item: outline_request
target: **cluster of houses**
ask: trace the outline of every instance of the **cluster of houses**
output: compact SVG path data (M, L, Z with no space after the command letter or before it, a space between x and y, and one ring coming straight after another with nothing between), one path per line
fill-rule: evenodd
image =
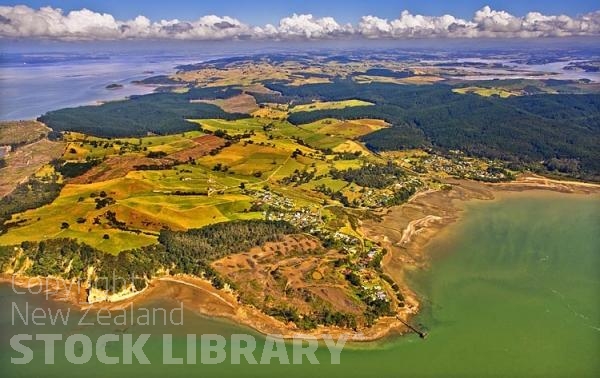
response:
M320 230L321 221L318 213L314 212L307 208L303 208L293 211L278 211L276 210L264 211L265 220L281 220L286 221L300 229L307 230Z
M421 160L419 164L425 167L428 171L439 172L443 172L451 176L470 179L488 181L493 181L504 180L508 178L505 169L492 170L483 167L482 161L471 159L466 159L456 153L456 157L448 158L437 155L431 155ZM484 162L486 166L494 166L492 161Z
M386 302L390 301L386 293L380 285L376 285L372 286L363 286L362 288L364 293L368 296L371 301L381 301Z
M264 205L269 207L272 209L276 209L284 211L290 211L294 210L295 206L295 202L291 199L287 197L282 196L267 189L259 190L250 193L256 200L254 203L255 206L262 206Z

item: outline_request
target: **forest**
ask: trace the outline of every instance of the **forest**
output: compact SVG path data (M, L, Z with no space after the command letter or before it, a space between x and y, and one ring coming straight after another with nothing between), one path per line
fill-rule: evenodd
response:
M63 184L57 182L59 178L55 175L50 177L39 178L34 176L30 177L27 181L18 185L13 192L0 199L0 234L13 225L9 221L13 214L17 214L30 209L34 209L50 203L58 197L63 186Z
M144 288L148 279L152 278L159 270L167 270L172 274L180 273L191 274L209 279L216 288L222 288L226 282L211 268L210 263L229 254L241 252L270 241L280 240L284 235L296 233L296 229L285 221L239 220L214 224L197 229L190 229L186 231L161 230L158 244L122 252L117 255L111 255L73 239L53 239L37 242L24 242L19 246L23 252L21 260L28 258L37 262L26 269L25 274L32 276L54 276L69 279L85 279L88 267L94 266L96 279L92 286L111 292L119 292L129 283L133 282L138 290ZM0 246L0 270L5 271L15 254L15 246ZM18 261L15 270L20 268Z
M63 162L62 159L58 159L51 162L51 163L55 170L61 174L65 178L72 178L77 177L83 174L95 166L101 163L103 161L100 159L92 159L85 161L81 162L77 162L71 161Z
M156 93L147 95L133 96L128 100L108 102L98 106L84 106L57 110L46 113L38 119L56 131L76 131L99 137L136 137L145 136L151 133L160 135L178 133L197 129L197 124L190 123L185 119L212 118L231 120L247 117L247 115L234 113L227 113L215 105L204 103L191 103L189 100L225 98L241 93L240 91L226 87L215 87L213 88L195 88L186 93Z
M352 168L345 170L340 170L332 169L330 173L334 179L339 179L365 187L381 189L388 187L399 180L397 179L405 176L404 170L391 161L386 164L368 164L356 169Z
M392 124L392 128L382 129L361 138L372 150L390 150L419 147L433 148L443 151L457 149L471 155L522 163L527 163L553 159L577 159L579 168L578 172L571 172L572 176L600 181L600 152L597 147L600 143L600 96L593 94L567 94L516 96L505 99L468 94L453 93L451 86L440 84L423 86L381 83L359 84L349 80L339 80L332 84L311 84L295 87L269 82L266 87L280 92L285 96L301 100L314 99L329 101L349 99L353 98L373 102L376 106L298 112L291 115L288 120L294 124L303 124L330 117L342 119L381 118Z
M176 231L164 230L160 232L159 241L166 249L168 255L173 257L177 261L171 261L181 272L200 275L203 271L206 275L210 263L230 254L248 250L253 247L262 245L267 242L280 240L283 235L297 233L296 229L287 222L283 221L248 220L236 220L228 222L213 224L197 229L192 229L185 231Z
M372 150L377 151L410 148L430 148L442 153L452 150L460 150L468 155L508 161L519 167L531 167L564 173L572 177L596 181L600 180L600 96L596 94L538 94L505 98L486 97L475 94L459 94L452 91L453 87L445 84L423 85L402 85L390 83L377 83L359 84L352 80L338 78L332 83L310 84L295 86L268 80L263 83L268 88L279 93L251 93L257 101L296 104L309 103L315 100L332 101L355 99L373 102L375 106L317 110L291 113L288 119L294 125L310 123L325 118L350 119L373 118L385 120L393 126L363 136L362 141ZM229 120L244 118L249 115L226 112L214 105L189 101L200 99L226 99L243 92L232 85L223 87L191 88L187 93L158 93L133 97L129 100L109 102L99 106L86 106L49 112L38 119L57 131L77 131L96 136L109 137L143 136L149 134L170 134L196 129L197 125L187 122L187 118L219 118ZM389 75L405 75L405 72L382 72Z

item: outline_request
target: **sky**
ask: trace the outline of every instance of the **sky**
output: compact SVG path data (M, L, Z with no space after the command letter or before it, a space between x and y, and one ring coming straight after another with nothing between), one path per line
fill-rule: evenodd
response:
M487 5L494 9L503 10L517 16L522 16L531 11L537 11L544 14L563 14L574 16L600 10L599 1L583 0L556 1L548 0L503 0L499 1L481 0L401 0L293 0L196 0L146 0L142 1L120 0L31 0L29 1L0 1L0 5L14 5L23 4L33 8L48 6L56 7L68 11L85 8L102 13L109 13L120 19L129 19L141 14L155 21L162 19L188 19L210 14L234 17L246 23L257 24L277 23L280 19L294 13L301 14L312 14L318 17L333 16L339 23L356 22L362 16L369 14L383 18L397 17L402 10L408 10L412 13L433 16L449 14L462 18L470 18L478 10Z
M270 39L279 40L292 39L391 38L429 38L516 37L523 38L581 36L600 36L600 2L587 0L552 1L546 0L509 1L505 0L463 0L441 1L415 0L255 0L251 1L235 0L151 0L139 1L117 0L38 0L8 1L0 0L0 38L27 38L71 40L102 39L174 39L197 40L248 39Z

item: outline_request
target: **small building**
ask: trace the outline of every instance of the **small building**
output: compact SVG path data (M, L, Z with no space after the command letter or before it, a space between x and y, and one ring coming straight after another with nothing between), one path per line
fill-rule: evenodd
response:
M4 158L6 156L10 153L12 149L10 145L6 145L4 146L0 146L0 158Z

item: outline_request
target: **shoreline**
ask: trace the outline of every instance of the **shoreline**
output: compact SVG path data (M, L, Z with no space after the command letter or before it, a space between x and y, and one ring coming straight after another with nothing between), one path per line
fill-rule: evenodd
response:
M320 337L328 334L335 339L347 335L349 342L375 341L388 336L398 321L391 317L380 318L378 322L370 328L361 329L357 331L343 328L319 326L312 330L301 330L292 323L285 323L264 313L256 308L238 303L235 293L215 289L210 282L200 278L186 275L182 275L153 278L146 288L133 294L124 294L120 300L89 303L81 300L85 295L87 288L57 277L31 277L1 273L0 284L12 285L14 289L29 290L28 294L47 296L48 300L62 302L79 311L120 311L150 303L154 300L168 299L177 303L182 302L184 308L201 316L229 321L238 326L247 327L263 335L280 335L284 340L300 336ZM198 295L199 291L208 295Z
M167 298L183 303L183 307L202 316L227 320L241 326L248 327L261 334L277 334L289 339L299 335L318 337L327 334L335 338L344 335L350 336L349 342L382 341L390 337L412 332L406 325L420 311L420 300L407 283L404 275L407 270L427 268L429 257L426 252L427 244L445 228L460 219L466 203L475 200L498 200L515 193L529 193L533 192L593 195L600 194L600 185L596 184L548 179L540 176L524 175L514 181L505 183L486 183L454 179L444 181L452 186L452 190L427 190L416 194L404 204L377 211L380 221L368 220L360 222L360 229L364 236L379 242L392 253L386 254L382 262L383 271L397 282L406 299L407 305L396 317L381 317L371 328L362 328L356 331L343 328L318 326L315 330L300 330L292 323L286 323L265 314L256 308L238 303L235 293L216 289L207 281L200 278L186 275L154 277L143 290L114 297L115 301L100 301L91 304L80 300L87 297L87 288L83 288L86 296L82 297L81 286L74 292L70 289L76 284L57 278L27 277L5 273L0 275L0 282L23 288L31 288L46 284L39 291L50 299L65 302L79 310L122 310L133 304L142 304L148 301ZM200 291L207 295L197 295Z
M551 195L564 194L585 196L600 195L600 184L556 180L534 175L523 175L516 180L503 183L487 183L456 179L449 179L443 182L452 185L452 190L427 190L416 194L404 204L382 210L377 214L381 217L378 221L370 220L361 222L361 230L364 236L380 243L392 253L387 253L382 262L383 271L394 279L400 287L402 291L417 299L419 309L421 304L418 296L411 288L405 277L406 272L418 269L427 269L432 259L426 248L434 238L442 235L448 226L458 221L463 217L466 203L477 201L495 201L505 199L511 196ZM415 314L408 318L409 323ZM395 329L390 329L390 336Z

